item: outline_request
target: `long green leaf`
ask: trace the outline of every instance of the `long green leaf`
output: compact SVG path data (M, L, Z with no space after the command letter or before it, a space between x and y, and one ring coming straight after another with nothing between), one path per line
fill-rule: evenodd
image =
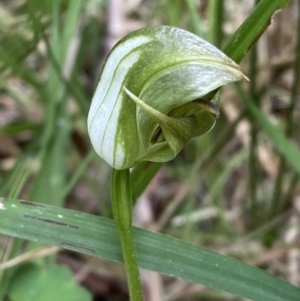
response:
M275 11L281 9L288 4L291 0L261 0L234 34L230 39L225 46L223 50L228 56L238 63L243 59L260 36L267 28L270 25L271 19Z
M257 301L299 301L300 289L257 268L253 267L231 258L168 236L141 229L135 228L134 233L137 246L139 265L143 268L198 283ZM108 219L53 206L10 199L6 199L0 203L0 232L9 235L56 246L119 262L122 262L122 255L117 230L114 222Z

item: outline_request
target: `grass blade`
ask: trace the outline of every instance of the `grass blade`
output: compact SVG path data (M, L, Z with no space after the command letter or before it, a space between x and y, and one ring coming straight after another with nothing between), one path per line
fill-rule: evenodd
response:
M281 9L291 1L289 0L276 0L272 1L266 0L261 0L255 7L251 13L226 44L222 51L239 64L243 59L260 36L266 29L269 26L271 18L275 11Z
M135 228L134 233L137 246L139 265L143 268L190 281L203 284L213 288L226 291L236 295L259 301L299 301L300 289L257 268L253 267L231 258L162 234L156 233L141 229ZM114 222L108 219L53 206L10 199L6 199L0 203L0 232L6 234L61 247L118 262L122 262L122 255L117 230Z
M267 135L273 143L278 151L282 154L291 165L291 167L295 169L295 170L300 176L300 153L294 145L285 137L284 133L271 123L266 116L252 100L246 94L238 84L236 84L237 91L242 98L245 104L251 115L262 128Z

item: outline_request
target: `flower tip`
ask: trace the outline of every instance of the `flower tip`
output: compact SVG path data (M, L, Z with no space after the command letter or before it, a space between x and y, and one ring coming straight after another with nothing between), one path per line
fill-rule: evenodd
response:
M242 72L242 76L241 80L243 81L250 82L250 79L243 73Z

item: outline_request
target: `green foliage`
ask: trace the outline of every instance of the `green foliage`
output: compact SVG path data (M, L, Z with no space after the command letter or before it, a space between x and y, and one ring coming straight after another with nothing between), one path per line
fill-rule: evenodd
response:
M216 289L225 291L254 300L275 301L298 301L300 290L284 281L261 270L231 258L168 236L138 228L134 228L134 236L137 248L137 255L139 264L142 268L152 270L167 275L207 285ZM123 262L118 233L114 222L108 219L53 206L30 203L6 198L1 204L0 217L2 221L0 231L8 235L12 235L39 242L58 246L79 252L119 262ZM116 171L124 173L127 171Z
M51 265L47 268L34 264L24 264L17 269L14 276L11 281L8 294L12 301L17 301L21 300L28 301L37 301L41 300L50 301L55 300L78 301L86 301L91 300L90 294L82 288L76 285L72 273L68 268L63 266Z
M135 202L148 186L154 197L150 204L155 206L153 228L165 234L134 228L139 263L141 267L184 280L204 285L209 288L199 293L209 300L229 300L226 292L254 300L298 300L300 293L298 289L281 278L289 279L287 273L265 261L254 264L271 272L243 263L256 257L265 258L279 247L285 254L274 261L288 260L289 250L296 250L296 242L284 242L290 228L298 229L299 220L293 215L299 180L299 121L297 107L299 79L300 39L299 35L295 63L289 51L290 61L277 64L270 61L270 82L261 81L260 72L266 68L259 60L260 47L250 60L244 57L264 32L276 10L283 8L277 15L284 14L288 0L260 0L236 32L237 24L231 26L228 8L224 1L208 1L209 7L197 6L197 0L175 1L143 1L145 5L126 11L128 16L151 25L159 23L181 27L207 38L238 63L243 61L242 69L252 80L251 88L243 84L230 94L233 111L238 114L231 116L227 111L226 90L220 91L222 112L214 130L191 143L172 163L165 165L154 182L148 185L163 164L143 162L132 170L133 197ZM106 9L108 1L93 0L81 1L20 1L4 1L0 8L0 195L6 199L0 202L0 234L0 256L3 263L31 250L40 249L43 244L50 244L110 261L122 262L122 255L115 222L106 218L80 212L82 209L111 218L111 206L109 194L109 182L110 168L97 157L91 147L86 128L86 117L104 53L107 23L109 19ZM32 292L44 294L36 300L45 300L46 295L52 300L89 300L90 295L72 280L71 273L66 267L58 266L54 256L45 260L32 258L30 264L20 264L0 271L0 300L35 300L27 296ZM295 78L291 85L285 83L283 96L273 94L287 101L287 115L282 108L278 116L265 109L267 93L278 88L277 79L282 79L288 69ZM239 127L245 120L251 128L248 145L239 136ZM257 156L262 147L272 160L264 162ZM167 291L178 280L162 278ZM182 300L198 300L196 294L187 291ZM249 246L251 242L264 252L257 255ZM206 216L199 218L200 212L213 212L212 217ZM78 211L73 211L63 208L64 204ZM20 199L39 203L20 203ZM243 251L237 251L233 248L241 245ZM6 235L17 237L8 241ZM51 295L42 293L46 290L51 291ZM290 34L287 28L283 35ZM214 98L215 92L208 96Z

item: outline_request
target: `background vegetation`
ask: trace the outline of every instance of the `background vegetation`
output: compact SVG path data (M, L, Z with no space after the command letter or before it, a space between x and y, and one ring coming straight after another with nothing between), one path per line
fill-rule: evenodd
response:
M222 49L226 43L255 5L254 1L235 0L225 1L168 0L158 1L153 0L107 1L102 0L64 1L15 0L0 2L0 196L64 207L112 218L109 190L110 168L93 153L86 130L86 119L90 102L105 56L114 43L129 32L148 25L167 24L185 28L203 37ZM300 107L299 96L300 48L299 1L291 1L287 7L275 15L269 28L241 64L243 71L252 82L223 88L221 92L221 115L215 128L208 134L192 141L176 159L161 168L147 189L137 200L135 211L135 224L237 258L285 279L296 286L300 285L299 217L300 211L300 189L299 184L300 166L299 139ZM1 235L0 240L0 300L50 300L92 300L128 300L122 265L98 258ZM145 270L141 273L148 300L242 300L226 293ZM139 195L141 172L135 171L134 194ZM83 216L78 215L78 221L84 223Z

